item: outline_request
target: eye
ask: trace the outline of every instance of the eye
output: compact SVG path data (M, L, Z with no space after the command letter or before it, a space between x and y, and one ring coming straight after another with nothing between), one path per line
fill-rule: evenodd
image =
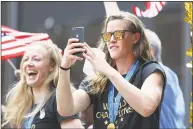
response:
M109 41L111 38L111 33L107 32L102 34L104 42L105 41Z
M35 61L41 61L41 59L39 58L34 58Z
M24 58L23 60L25 63L28 59L29 58Z
M123 32L121 31L117 31L113 33L115 34L113 35L117 38L115 39L121 40L123 37Z

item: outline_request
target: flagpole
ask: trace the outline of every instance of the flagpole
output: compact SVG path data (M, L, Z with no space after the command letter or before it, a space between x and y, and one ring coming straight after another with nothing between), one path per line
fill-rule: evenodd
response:
M8 62L14 70L14 74L19 80L20 76L20 70L17 69L10 59L7 59Z
M14 65L10 59L7 59L8 62L14 70L18 70L17 69Z

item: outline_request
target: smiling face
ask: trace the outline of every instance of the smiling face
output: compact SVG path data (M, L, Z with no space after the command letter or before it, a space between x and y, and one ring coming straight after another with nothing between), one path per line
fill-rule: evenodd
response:
M116 60L122 58L128 57L129 54L132 54L133 46L135 43L135 36L134 36L135 34L131 32L125 31L124 36L124 38L120 40L116 40L114 36L111 36L111 40L108 42L107 43L107 47L109 52L112 59ZM107 28L106 32L111 32L111 33L116 31L119 30L129 30L129 25L127 21L123 20L111 20L113 21L109 21L108 25L107 23Z
M23 61L23 65L22 66L23 70L27 85L35 87L35 86L39 86L43 84L45 80L48 76L52 69L50 63L50 58L48 53L44 47L40 45L35 45L30 47L26 50L26 51L22 60Z

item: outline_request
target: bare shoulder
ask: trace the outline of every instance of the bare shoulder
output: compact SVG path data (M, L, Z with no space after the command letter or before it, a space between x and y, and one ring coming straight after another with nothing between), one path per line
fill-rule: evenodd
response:
M164 80L165 81L163 73L162 74L159 70L158 72L155 72L149 75L145 80L142 86L142 88L147 85L148 87L151 86L161 86L161 88L164 84Z
M164 77L163 73L159 71L156 71L152 73L146 78L145 82L146 81L154 81L152 82L156 81L160 81L164 82Z
M159 105L160 101L161 101L162 95L164 88L165 83L163 73L159 72L155 72L151 74L145 79L145 80L141 88L142 91L147 95L152 98L152 101L153 99L156 105Z
M147 85L147 89L149 86L149 89L152 85L152 87L155 86L162 86L160 87L164 86L166 80L166 76L163 68L158 62L150 61L150 63L144 67L143 74L143 79L142 90L144 86L146 87Z

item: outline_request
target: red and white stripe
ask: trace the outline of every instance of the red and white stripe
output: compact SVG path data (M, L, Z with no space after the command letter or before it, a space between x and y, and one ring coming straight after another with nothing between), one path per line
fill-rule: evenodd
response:
M2 28L1 33L5 33L6 35L7 36L2 36L1 47L1 60L4 60L17 57L20 56L22 56L25 50L27 45L33 43L35 41L50 40L49 35L44 33L35 33L21 32L10 28L5 26L2 26Z
M138 7L134 6L132 6L132 11L133 9L134 14L140 17L146 17L151 18L157 16L164 6L165 6L166 2L162 1L163 2L146 2L145 5L146 8L145 11L141 11Z

